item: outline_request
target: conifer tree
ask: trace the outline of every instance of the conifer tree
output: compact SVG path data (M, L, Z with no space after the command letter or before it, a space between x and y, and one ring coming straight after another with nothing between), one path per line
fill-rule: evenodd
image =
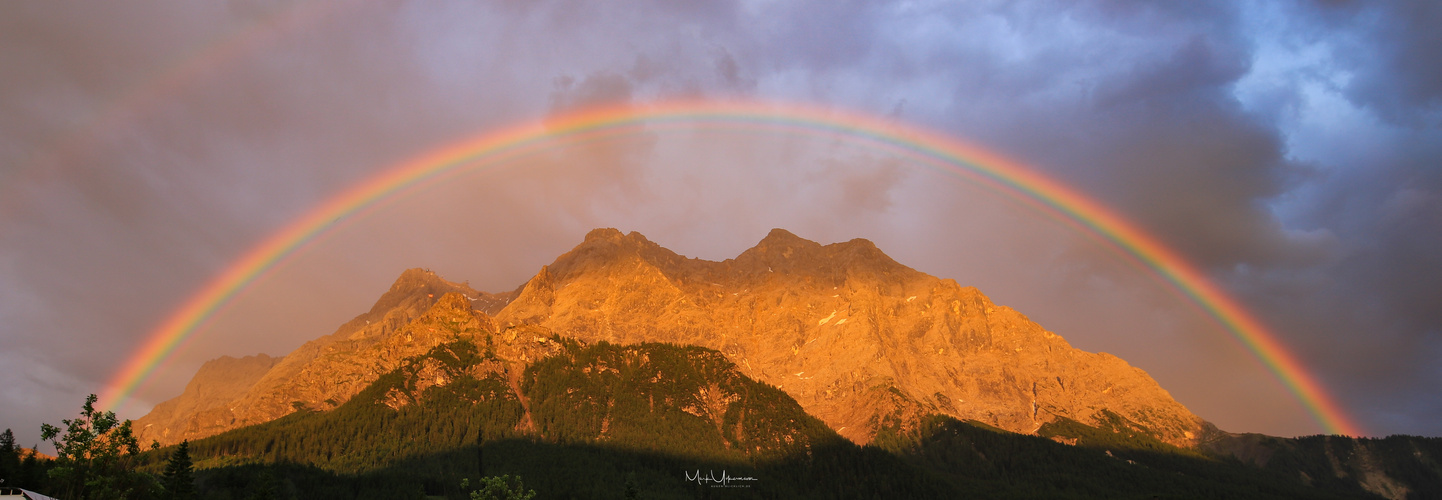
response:
M175 451L171 454L163 475L163 482L166 492L167 498L174 500L188 500L196 498L193 477L193 466L189 451L188 439L181 443Z
M628 473L624 485L624 498L628 500L634 500L639 498L639 490L635 474L633 473Z
M15 442L12 430L7 428L0 436L0 481L0 486L15 487L21 486L18 477L20 470L20 451Z
M264 469L260 474L247 500L272 500L280 498L280 487L274 474L268 469Z

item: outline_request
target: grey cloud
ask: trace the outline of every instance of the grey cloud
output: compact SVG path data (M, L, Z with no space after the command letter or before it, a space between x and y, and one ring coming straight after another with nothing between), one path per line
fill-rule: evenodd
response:
M1315 19L1316 23L1303 24L1297 28L1332 45L1338 56L1337 63L1348 68L1354 74L1345 85L1347 96L1359 105L1374 108L1383 117L1396 124L1435 129L1442 125L1442 67L1435 63L1437 47L1442 47L1442 34L1436 27L1442 19L1442 5L1424 0L1410 0L1382 3L1350 1L1303 3L1295 7L1303 21Z
M1075 48L1064 38L1047 38L1046 32L1067 31L1066 19L1046 17L1039 11L990 13L1013 21L998 35L1034 43L1015 50L1035 55L1027 64L1009 63L996 54L952 50L944 67L972 67L988 73L984 80L962 76L948 111L956 128L987 139L1033 164L1083 186L1162 235L1202 264L1225 268L1240 262L1276 262L1298 252L1313 253L1319 250L1288 239L1262 202L1285 189L1304 167L1286 160L1284 143L1267 117L1249 114L1231 94L1232 84L1249 70L1250 46L1230 25L1236 17L1224 9L1197 20L1177 12L1103 4L1096 8L1075 7L1068 13L1097 21L1075 37L1091 36L1092 44ZM1133 36L1149 36L1148 43L1135 43Z
M627 104L632 101L633 86L630 80L620 74L602 71L588 75L578 83L575 78L568 75L557 77L551 97L552 112L563 112L597 106Z
M1307 332L1321 342L1295 344L1327 374L1324 378L1354 400L1356 412L1382 425L1436 432L1408 415L1435 414L1438 406L1432 398L1398 397L1403 394L1366 388L1389 384L1417 389L1442 382L1434 362L1442 350L1441 256L1431 250L1442 244L1433 228L1441 226L1442 177L1436 167L1442 159L1436 120L1438 106L1434 64L1427 62L1437 46L1432 27L1440 20L1433 3L1294 3L1276 23L1291 36L1289 49L1303 55L1320 52L1332 56L1309 64L1304 57L1287 90L1295 94L1277 115L1282 128L1290 129L1289 154L1308 164L1312 172L1277 199L1287 225L1331 235L1332 256L1310 266L1283 270L1251 280L1250 299L1280 313L1271 318L1287 330Z
M735 59L730 52L722 48L716 58L716 72L721 82L721 87L732 92L740 92L754 90L756 83L755 79L745 75Z
M1158 60L1140 62L1123 81L1114 82L1115 88L1099 88L1094 98L1094 105L1104 109L1121 105L1155 105L1164 107L1192 104L1175 98L1180 95L1196 94L1203 102L1225 98L1224 93L1227 86L1246 73L1249 68L1248 54L1225 42L1221 43L1206 35L1194 34L1180 42L1178 47ZM1187 109L1175 109L1171 111L1185 112Z
M882 164L873 167L869 171L845 177L840 182L842 205L848 207L853 207L860 210L881 211L887 209L891 204L892 192L903 175L900 166Z

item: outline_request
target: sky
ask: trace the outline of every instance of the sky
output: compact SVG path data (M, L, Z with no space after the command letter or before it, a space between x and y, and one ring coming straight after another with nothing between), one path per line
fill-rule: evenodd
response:
M0 380L0 427L12 428L22 445L38 444L40 425L74 417L87 394L98 393L166 317L248 250L333 196L405 161L464 139L593 106L695 100L780 102L868 115L960 138L1022 163L1110 207L1189 260L1265 324L1369 435L1442 435L1442 159L1441 4L1432 1L1004 2L771 1L626 3L543 1L314 2L276 0L220 2L0 2ZM224 355L283 354L365 311L405 268L422 267L488 292L514 289L597 226L635 231L684 255L714 260L734 257L778 226L823 244L865 237L911 268L977 288L1086 350L1112 353L1147 371L1183 405L1225 430L1291 436L1321 433L1322 427L1245 346L1155 276L1096 239L1005 194L876 149L797 133L655 129L584 144L558 142L541 153L461 174L397 196L331 229L263 275L191 337L116 411L133 419L181 391L200 363Z

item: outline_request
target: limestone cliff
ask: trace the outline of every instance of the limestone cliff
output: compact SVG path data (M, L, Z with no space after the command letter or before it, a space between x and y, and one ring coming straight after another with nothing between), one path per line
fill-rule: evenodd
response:
M241 358L225 356L204 363L188 384L180 396L156 405L150 413L136 420L134 424L137 433L143 443L166 438L165 443L170 444L169 435L210 435L217 429L224 429L232 420L226 405L242 396L282 358L260 354Z
M880 425L908 425L927 413L941 413L1028 434L1060 416L1089 424L1109 410L1165 442L1188 447L1216 429L1184 408L1144 372L1109 354L1080 351L1011 308L996 305L974 288L933 277L895 262L869 241L860 239L824 246L778 229L736 258L720 262L685 258L634 233L599 228L515 291L488 295L417 269L406 271L370 311L278 360L237 395L247 378L237 378L222 391L196 379L186 393L138 421L141 439L172 443L278 418L303 407L324 410L339 405L402 360L454 338L494 331L502 346L555 334L589 342L693 344L721 351L747 376L779 387L838 433L856 442L869 442Z
M975 289L927 275L895 262L864 239L823 246L778 229L735 259L718 262L684 258L634 233L624 235L613 229L592 230L583 243L542 269L496 317L501 325L539 324L559 334L587 341L637 342L658 341L705 346L725 353L750 377L778 386L838 432L856 442L868 442L879 424L892 420L907 421L926 413L942 413L1028 434L1058 416L1089 423L1104 408L1132 420L1163 441L1188 447L1212 427L1173 399L1144 372L1109 354L1082 352L1009 307L996 305Z
M406 270L369 310L342 325L333 333L306 343L283 358L244 357L271 360L262 370L259 362L250 362L247 369L219 369L237 364L222 358L205 364L214 370L202 369L179 397L160 404L134 424L141 442L157 441L166 445L216 434L234 428L274 420L299 408L328 409L338 405L382 374L394 368L396 360L423 352L447 335L453 335L452 327L495 329L485 313L453 324L442 318L449 312L470 316L475 302L502 302L506 299L475 291L468 286L447 281L424 269ZM448 293L455 293L439 311L433 307Z

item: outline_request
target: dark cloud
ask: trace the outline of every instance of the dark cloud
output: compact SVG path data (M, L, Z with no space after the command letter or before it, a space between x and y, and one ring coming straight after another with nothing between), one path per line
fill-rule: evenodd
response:
M1389 381L1418 390L1439 380L1434 361L1442 350L1442 274L1442 255L1430 250L1442 243L1433 228L1442 224L1442 169L1442 131L1439 126L1439 70L1431 62L1439 45L1435 27L1442 15L1434 2L1332 2L1293 4L1276 19L1277 29L1290 37L1278 52L1295 57L1291 64L1291 106L1279 116L1279 126L1290 133L1291 155L1308 164L1313 172L1291 192L1276 197L1276 206L1294 228L1328 236L1334 243L1331 258L1307 266L1256 276L1254 300L1268 302L1280 326L1307 332L1337 349L1302 343L1298 347L1323 366L1324 378L1354 398L1359 413L1385 427L1418 429L1402 422L1438 411L1434 398L1400 396L1409 390L1379 391L1374 388ZM1288 300L1267 300L1281 291Z
M496 128L591 106L681 97L791 100L887 115L963 137L1022 160L1103 201L1186 255L1256 311L1375 433L1442 434L1435 356L1442 354L1442 235L1442 143L1436 3L1056 2L657 2L617 9L596 2L401 3L330 7L279 2L188 6L6 3L0 11L0 320L7 374L0 377L0 424L28 435L68 414L168 312L251 246L328 197L401 161ZM1185 405L1230 429L1302 435L1320 430L1256 362L1213 324L1106 248L1002 196L881 151L801 135L649 130L607 141L568 143L499 165L472 165L336 229L293 257L224 312L142 391L129 416L177 392L200 361L223 354L282 353L365 309L402 268L422 266L493 292L513 288L596 225L636 230L685 254L713 259L731 258L776 226L827 242L867 237L912 267L980 287L1086 349L1112 351L1154 374ZM172 81L162 77L181 66L197 68Z
M1298 26L1299 31L1326 42L1336 55L1335 63L1346 68L1352 76L1343 85L1346 96L1358 105L1375 109L1380 116L1399 125L1432 128L1442 127L1442 66L1435 64L1437 47L1442 46L1442 33L1436 29L1437 20L1442 19L1442 5L1424 0L1410 0L1381 3L1348 1L1338 2L1320 2L1298 6L1297 13L1306 21L1317 21Z

